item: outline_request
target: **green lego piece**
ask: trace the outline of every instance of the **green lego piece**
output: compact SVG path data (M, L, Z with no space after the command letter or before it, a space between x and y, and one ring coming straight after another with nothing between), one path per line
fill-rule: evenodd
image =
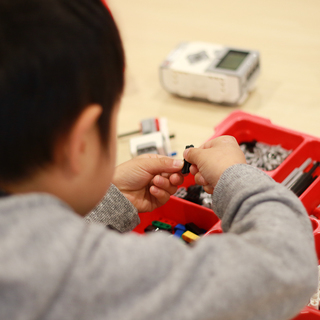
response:
M152 220L152 225L160 229L169 230L171 230L171 225L169 224L164 223L160 221L154 220L153 222Z

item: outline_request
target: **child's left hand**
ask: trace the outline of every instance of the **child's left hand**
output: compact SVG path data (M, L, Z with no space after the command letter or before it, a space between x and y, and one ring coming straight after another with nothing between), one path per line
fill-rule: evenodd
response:
M178 185L182 184L184 178L181 173L181 170L183 166L183 160L177 160L169 157L153 154L145 154L126 162L116 167L113 179L113 183L138 210L140 212L146 212L151 211L164 204L169 200L170 196L176 192Z

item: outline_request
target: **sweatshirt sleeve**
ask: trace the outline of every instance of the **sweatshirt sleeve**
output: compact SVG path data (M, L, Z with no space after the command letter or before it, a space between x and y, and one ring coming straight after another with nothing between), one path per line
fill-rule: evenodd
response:
M181 240L158 233L139 235L133 233L121 234L93 225L88 225L82 237L72 271L65 286L58 296L55 316L59 318L59 310L65 310L68 306L77 305L77 308L69 308L68 319L134 319L145 320L150 319L161 320L170 319L199 320L203 319L228 320L258 320L291 319L305 306L317 287L317 261L311 224L307 214L299 199L292 193L259 170L246 165L236 165L229 168L221 177L214 191L213 200L215 213L221 218L224 233L204 236L192 246L185 245Z
M132 205L130 201L125 198L123 194L119 191L117 187L112 184L111 185L107 193L102 200L85 218L86 221L90 223L95 222L103 224L105 226L107 226L120 232L125 232L130 231L136 227L140 222L137 209Z

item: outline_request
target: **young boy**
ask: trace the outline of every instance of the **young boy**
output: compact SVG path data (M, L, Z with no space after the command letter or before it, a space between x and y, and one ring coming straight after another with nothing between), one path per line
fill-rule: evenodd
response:
M176 239L157 233L142 236L134 233L118 233L132 230L139 222L137 212L150 211L165 203L183 181L181 173L182 161L149 155L133 159L114 169L116 152L116 122L124 81L124 57L121 41L113 19L100 0L0 0L0 187L2 191L0 201L0 319L140 319L287 319L293 317L307 304L317 285L317 266L311 225L305 209L295 195L276 183L261 171L245 164L244 156L233 137L221 137L206 143L199 148L187 149L183 156L192 164L191 170L196 182L213 194L214 211L222 220L223 234L204 237L191 247Z

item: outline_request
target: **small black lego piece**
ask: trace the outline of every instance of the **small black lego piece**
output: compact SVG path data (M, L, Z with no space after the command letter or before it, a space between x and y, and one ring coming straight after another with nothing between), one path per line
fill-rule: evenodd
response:
M149 232L153 232L158 228L152 225L148 225L144 230L145 233Z
M197 235L200 235L204 233L203 230L196 225L192 222L188 223L185 224L186 229Z
M203 187L200 185L194 184L196 185L193 185L189 186L187 190L187 194L184 199L197 204L201 205L202 203L202 199L200 199L200 195L203 190Z
M312 175L317 168L320 164L320 162L315 162L312 167L309 171L302 174L302 175L290 189L292 191L299 197L311 184L316 178L318 176L314 176Z
M190 170L191 163L187 162L184 158L184 165L181 171L182 174L187 174L191 171ZM194 145L190 144L192 145L187 145L185 149L192 148L194 148Z
M240 145L244 145L245 146L247 151L251 153L254 153L254 149L257 143L257 140L253 140L251 141L245 141L241 143L240 144Z

